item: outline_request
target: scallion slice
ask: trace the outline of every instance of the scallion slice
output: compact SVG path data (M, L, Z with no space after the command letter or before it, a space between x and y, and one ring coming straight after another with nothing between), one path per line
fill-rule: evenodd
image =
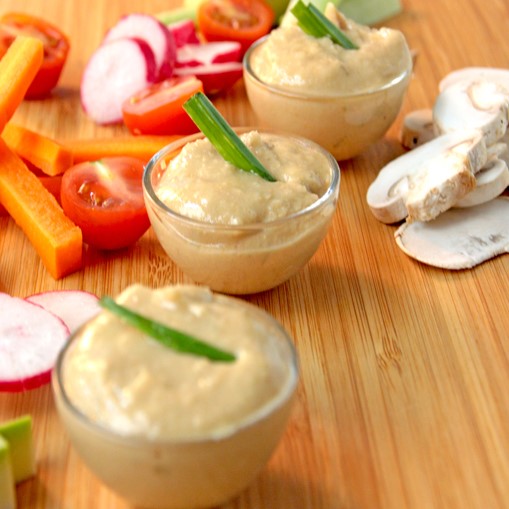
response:
M212 103L202 92L198 92L186 101L183 106L185 110L201 131L209 140L223 158L230 163L242 170L254 173L268 181L275 182L276 180L266 169L260 161L253 154L229 125Z
M305 4L300 0L291 9L292 14L296 17L299 25L305 33L314 37L329 37L335 43L346 49L358 49L358 46L356 45L312 3Z
M183 332L170 328L165 325L137 313L117 303L111 297L102 297L99 302L102 307L112 312L144 333L155 339L164 345L176 351L204 357L214 361L232 362L236 359L235 355L229 352L224 351Z

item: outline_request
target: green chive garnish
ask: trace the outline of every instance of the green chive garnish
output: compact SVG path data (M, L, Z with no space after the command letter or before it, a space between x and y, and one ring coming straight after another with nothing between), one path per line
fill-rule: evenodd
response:
M217 361L230 362L236 359L235 355L215 347L192 336L177 330L168 327L160 323L139 314L117 303L111 297L102 297L99 302L102 307L112 312L144 333L155 339L164 345L179 352L205 357L213 361Z
M198 92L186 101L183 106L185 110L201 131L209 140L223 158L230 163L242 170L254 173L268 181L275 182L276 180L265 168L262 163L258 160L233 130L208 98L203 93Z
M314 37L328 37L336 44L340 45L346 49L358 49L358 46L356 45L312 3L306 4L299 0L291 10L292 14L297 18L299 25L304 32Z

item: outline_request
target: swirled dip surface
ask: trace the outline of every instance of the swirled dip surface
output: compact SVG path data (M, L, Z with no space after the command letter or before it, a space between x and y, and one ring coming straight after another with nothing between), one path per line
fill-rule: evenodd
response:
M273 321L263 317L257 309L240 301L213 293L203 287L177 286L152 290L135 284L126 290L117 300L123 305L157 321L190 334L236 354L237 358L233 363L214 362L202 357L175 352L108 312L103 312L81 332L66 355L63 371L64 384L69 399L90 419L121 434L153 438L182 439L220 436L276 406L288 398L295 385L296 371L291 349L282 330Z
M342 30L359 49L346 49L334 43L327 37L316 38L306 34L294 23L290 22L272 31L267 40L252 57L251 66L255 74L261 81L286 90L314 94L341 94L362 93L377 89L390 82L411 67L411 57L404 35L399 31L388 28L376 29L361 25L343 17L330 3L326 10L326 16Z
M325 155L292 138L253 131L241 135L242 140L278 181L269 182L254 174L240 170L223 159L206 138L186 144L178 156L171 160L155 191L160 199L172 210L182 215L208 223L239 225L273 221L306 208L325 193L330 183L330 163Z

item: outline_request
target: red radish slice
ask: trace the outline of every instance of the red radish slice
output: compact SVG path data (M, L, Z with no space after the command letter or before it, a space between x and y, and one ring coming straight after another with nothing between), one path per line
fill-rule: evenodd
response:
M27 297L26 300L40 306L59 317L66 324L71 334L81 325L97 314L101 309L98 303L98 297L92 293L76 290L62 290L60 291L52 291L44 292Z
M150 47L154 55L156 64L156 74L157 80L161 80L172 75L176 57L176 47L174 37L170 30L155 17L148 14L134 13L122 17L105 35L104 42L109 42L127 37L140 39L146 42Z
M181 67L176 68L174 72L174 76L186 76L193 75L197 77L203 84L205 94L209 95L213 95L225 92L235 84L242 76L242 62L227 62L208 65Z
M177 49L177 67L191 66L208 65L216 63L235 62L240 62L242 45L236 41L220 41L218 42L212 42L201 44L187 44Z
M13 392L34 389L50 381L52 368L61 349L69 338L69 330L60 318L41 307L25 300L0 293L0 391Z
M177 49L187 44L199 44L200 42L196 31L196 27L192 19L185 19L165 26L167 27L173 35L175 43Z
M93 53L84 71L81 82L81 101L84 111L96 122L100 124L110 124L122 122L122 105L124 101L135 93L147 87L156 80L156 70L154 56L150 48L144 41L132 38L126 38L109 42L102 45Z

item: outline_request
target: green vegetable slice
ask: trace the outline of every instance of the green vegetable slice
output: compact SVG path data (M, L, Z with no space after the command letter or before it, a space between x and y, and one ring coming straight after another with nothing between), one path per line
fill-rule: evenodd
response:
M179 352L205 357L213 361L217 361L230 362L236 359L235 355L229 352L224 351L183 332L168 327L162 324L137 313L117 303L111 297L102 297L99 302L102 307L112 312L128 323L134 326L144 333L168 347Z
M340 45L346 49L358 49L358 47L333 23L314 5L311 3L307 5L299 0L291 10L292 14L296 17L299 25L305 33L314 37L328 37L336 44Z
M198 92L187 100L182 106L201 131L209 140L223 158L230 163L242 170L254 173L268 181L275 182L276 180L265 168L262 164L247 147L233 130L208 98L202 92Z

